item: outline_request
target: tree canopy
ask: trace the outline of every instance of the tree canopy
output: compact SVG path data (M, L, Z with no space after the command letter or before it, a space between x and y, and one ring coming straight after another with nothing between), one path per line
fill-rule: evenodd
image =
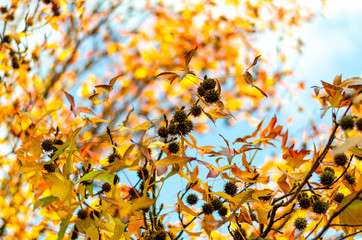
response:
M359 106L361 101L361 78L342 79L341 75L314 87L314 97L321 106L321 117L330 117L331 126L326 130L311 123L312 130L300 144L288 137L288 129L276 121L283 102L278 99L278 87L288 85L284 78L293 72L284 65L289 56L281 49L276 49L277 69L269 68L272 62L257 49L255 42L263 33L271 31L283 38L303 23L312 19L315 13L306 5L292 0L224 1L158 1L12 0L0 4L1 17L0 90L1 163L0 180L0 237L7 239L200 239L319 239L323 236L334 238L353 238L361 231L362 221L361 135L362 123ZM232 140L220 133L213 145L203 146L197 137L224 122L226 127L242 120L250 122L249 132ZM260 164L254 164L259 153L272 148L279 153ZM162 186L174 180L182 182L174 187L178 193L171 201ZM302 40L295 36L295 48L302 46ZM301 82L296 89L305 89ZM314 2L323 6L324 2Z

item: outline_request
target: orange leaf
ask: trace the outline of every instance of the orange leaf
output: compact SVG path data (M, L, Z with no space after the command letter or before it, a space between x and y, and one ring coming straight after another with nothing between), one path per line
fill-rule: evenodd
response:
M197 158L186 157L182 157L174 155L170 155L165 158L155 162L156 170L157 168L157 176L159 176L165 173L168 169L168 165L174 164L178 164L187 163L191 161L196 159Z
M251 225L253 225L252 220L245 206L242 205L240 209L240 213L238 218L238 222L245 222Z
M278 185L280 188L285 194L290 192L291 188L289 184L288 184L286 180L287 180L287 176L288 175L284 174L277 180Z
M288 163L286 164L294 169L296 169L298 168L306 162L309 160L304 160L303 158L310 153L310 152L311 151L302 149L298 151L299 150L293 150L294 146L294 143L283 155L283 159Z
M75 110L75 112L78 112L76 113L81 112L95 115L95 113L91 110L89 108L83 107L76 107Z

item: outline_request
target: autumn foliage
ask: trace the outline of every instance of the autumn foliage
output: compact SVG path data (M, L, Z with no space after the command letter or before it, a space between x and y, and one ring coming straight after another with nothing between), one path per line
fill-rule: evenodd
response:
M1 163L0 180L0 238L5 239L157 239L320 239L324 236L331 239L354 238L362 229L362 153L361 78L343 79L341 75L315 86L313 96L321 106L321 118L330 118L330 127L326 129L311 123L311 132L303 139L291 139L286 126L276 120L283 103L278 96L278 87L288 85L283 79L292 72L283 66L287 57L280 49L276 52L279 63L278 71L269 70L270 61L253 44L254 39L269 29L283 36L283 29L292 29L314 17L309 8L294 1L149 1L110 1L58 0L16 1L0 2L1 19L0 88ZM213 129L229 126L242 120L249 122L247 132L232 140L224 134L210 133ZM260 163L256 163L259 154L272 149L277 153ZM200 143L200 134L214 134L211 146ZM174 195L163 189L171 186ZM305 89L301 82L297 89ZM297 40L296 47L300 47L301 41Z

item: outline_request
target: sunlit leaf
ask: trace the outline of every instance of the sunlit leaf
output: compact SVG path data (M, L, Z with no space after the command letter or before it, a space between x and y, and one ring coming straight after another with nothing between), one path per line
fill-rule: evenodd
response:
M344 143L334 149L333 152L334 155L341 154L342 154L352 148L361 143L362 139L362 135L358 135L358 136L348 138Z
M71 214L66 217L67 218L62 219L59 230L58 235L58 240L62 240L63 239L68 226L70 222L70 220L72 216L72 214Z
M157 175L159 176L163 174L167 171L169 165L174 164L180 164L187 163L191 161L196 159L197 158L187 157L182 157L175 155L169 155L167 157L155 162L155 164L157 171Z
M291 189L290 185L287 182L287 176L288 175L284 174L279 178L278 177L278 182L277 180L278 185L283 192L285 193L289 193Z
M345 80L344 79L341 83L337 84L333 84L338 86L341 87L347 87L353 84L362 84L362 78L358 77L352 77L354 78L349 78Z
M362 200L360 199L355 199L344 211L343 210L339 216L340 222L342 224L357 225L362 223ZM343 200L340 206L337 210L342 207L355 197L357 193L353 193L343 198ZM362 230L362 226L358 227L353 228L356 229Z

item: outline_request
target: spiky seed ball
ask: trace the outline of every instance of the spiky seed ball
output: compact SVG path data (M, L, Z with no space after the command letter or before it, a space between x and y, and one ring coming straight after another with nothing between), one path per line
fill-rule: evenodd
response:
M216 81L213 79L205 79L204 81L200 83L200 86L206 90L214 89L216 85Z
M333 198L333 200L339 203L341 203L344 197L344 194L342 193L336 193Z
M185 123L186 122L181 122L183 123L179 123L175 126L177 126L177 134L180 135L186 135L189 131L188 132L188 128Z
M198 199L199 198L195 195L197 194L189 194L187 197L187 202L189 205L193 205L197 203Z
M220 94L217 90L213 89L212 89L205 91L205 95L204 98L206 102L210 103L214 103L220 99Z
M129 191L129 195L132 197L137 197L137 192L135 188L133 186Z
M11 36L9 35L5 35L3 38L3 42L8 43L10 43L11 39Z
M311 199L308 197L303 197L298 200L300 208L304 209L308 209L311 205Z
M202 98L205 94L205 89L200 86L199 86L197 90L197 92Z
M118 183L119 182L119 178L117 174L116 176L115 174L113 182L114 185Z
M154 240L155 233L147 233L146 237L145 235L145 240Z
M115 153L113 153L109 155L108 158L108 163L110 164L114 162L116 162L114 161L121 158L119 154Z
M237 228L239 229L235 229L233 232L234 240L245 240L246 238L246 231L242 228Z
M54 145L60 145L58 146L63 145L63 141L60 139L54 139L53 141L53 150L54 152L58 150L59 149L55 146Z
M54 139L53 142L53 144L58 145L63 145L64 142L60 139Z
M149 174L147 168L144 167L139 169L138 168L137 175L140 179L148 179Z
M53 163L47 163L49 164L44 164L43 166L46 171L50 173L51 173L55 172L57 165Z
M77 216L78 218L83 220L87 218L88 214L88 211L84 209L80 209L77 214Z
M359 118L356 122L356 126L359 131L362 131L362 118Z
M169 133L169 132L168 128L164 127L160 127L158 130L158 136L160 136L162 138L167 138Z
M216 210L220 209L223 205L223 204L220 199L216 198L212 200L211 202L212 206L213 204L214 210Z
M312 205L312 211L317 214L322 214L326 213L327 209L328 211L329 205L329 204L320 199L319 199L315 201L314 201Z
M154 240L165 240L167 236L167 234L164 230L161 230L157 231L154 237Z
M45 152L49 152L53 150L53 141L51 139L48 138L44 139L41 143L41 147Z
M293 224L296 229L302 231L305 229L306 229L307 225L307 220L303 217L298 217L294 220Z
M111 185L110 184L106 182L107 183L103 183L101 189L102 187L102 191L105 192L109 192L111 189Z
M168 133L171 135L177 135L178 133L177 125L175 123L171 123L168 128Z
M329 185L332 184L335 178L334 173L335 172L329 171L323 171L320 176L320 182L321 184L327 186L325 185Z
M309 198L309 196L307 192L300 192L297 196L298 201L302 198Z
M329 171L333 173L334 175L335 173L334 169L330 168L332 167L326 167L325 166L324 171Z
M345 154L341 153L340 154L336 154L334 157L334 161L337 166L344 166L347 162L347 156Z
M202 111L202 110L201 106L197 105L193 105L191 108L190 112L192 116L197 117L199 117L201 115Z
M58 5L54 3L51 8L53 12L54 17L55 16L59 16L60 15L59 6Z
M203 203L202 209L205 214L211 214L214 210L214 208L212 204L210 203L205 203L204 205Z
M352 174L348 173L346 173L344 177L347 182L351 185L355 184L356 180L356 179Z
M344 130L353 129L354 125L354 117L352 116L345 116L339 120L339 124L342 128Z
M18 60L14 58L12 61L12 67L15 69L19 69L20 66Z
M175 154L179 152L180 148L179 144L175 142L173 142L168 145L168 149L170 153Z
M224 206L220 207L218 210L218 214L222 217L226 216L228 212L228 209Z
M14 19L15 18L13 13L9 14L8 14L5 19L9 21L13 21Z
M231 181L227 182L224 186L224 192L232 196L234 196L235 195L237 191L237 187L236 184Z
M184 134L190 133L188 132L192 131L194 126L192 121L188 119L186 119L185 122L184 122L187 128L187 132Z
M184 122L186 120L187 116L184 110L178 110L174 112L173 118L174 120L179 123Z

